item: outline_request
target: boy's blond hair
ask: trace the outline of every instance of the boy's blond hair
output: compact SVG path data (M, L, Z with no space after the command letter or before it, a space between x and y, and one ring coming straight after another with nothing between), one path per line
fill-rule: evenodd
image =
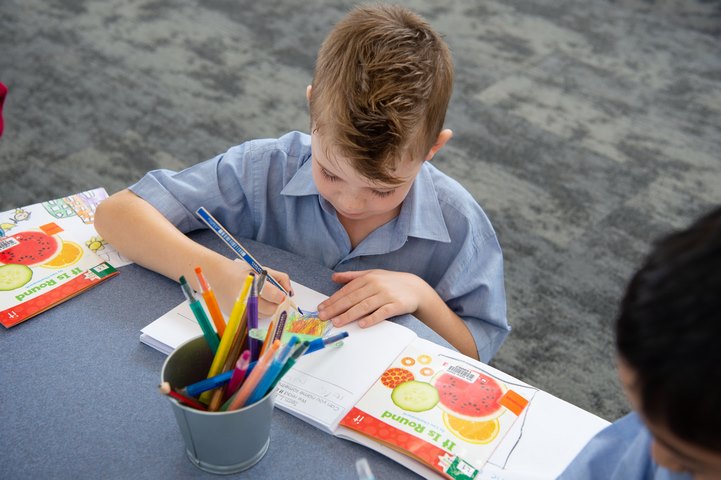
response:
M393 174L397 162L402 159L422 160L435 143L442 129L452 90L453 66L450 52L444 40L420 16L401 6L378 5L356 7L336 25L321 46L317 59L310 100L311 125L314 130L323 134L326 146L349 158L357 172L373 181L392 184L401 182Z

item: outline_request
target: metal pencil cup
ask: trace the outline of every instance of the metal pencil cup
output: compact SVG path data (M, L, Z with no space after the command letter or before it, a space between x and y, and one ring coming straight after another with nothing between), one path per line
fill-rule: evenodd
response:
M223 412L206 412L182 405L173 398L168 397L184 440L187 455L193 464L205 471L218 474L229 474L248 469L261 460L268 449L274 398L273 394L268 394L261 400L238 410ZM202 335L181 345L167 357L161 372L161 382L166 381L177 387L183 387L206 378L209 369L213 359L213 354Z

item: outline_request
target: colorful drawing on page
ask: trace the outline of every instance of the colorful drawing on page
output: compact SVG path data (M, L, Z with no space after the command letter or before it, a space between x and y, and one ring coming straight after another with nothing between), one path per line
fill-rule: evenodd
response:
M31 212L27 211L23 208L16 208L13 213L12 216L8 217L8 221L0 223L0 237L6 236L7 232L17 227L19 222L23 221L27 221L31 216Z
M295 311L291 311L287 320L285 330L286 333L295 333L317 337L322 337L329 331L332 326L331 321L324 321L318 318L318 312Z
M41 204L49 214L58 219L67 218L75 216L79 217L85 224L92 224L94 221L94 214L97 207L101 201L107 198L107 193L102 189L96 189L57 199L44 202Z

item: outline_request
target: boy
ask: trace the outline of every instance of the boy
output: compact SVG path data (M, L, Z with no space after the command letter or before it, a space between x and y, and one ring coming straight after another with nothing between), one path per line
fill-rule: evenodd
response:
M453 68L447 45L418 15L395 5L356 8L336 25L319 50L312 86L307 87L312 135L291 132L278 139L250 141L179 173L161 170L148 173L140 182L104 201L96 213L96 227L103 237L136 262L176 280L181 274L193 280L192 269L200 264L227 311L248 269L242 263L234 262L191 241L183 233L205 227L193 213L203 205L235 236L249 238L314 259L336 271L332 279L346 285L319 306L320 316L340 326L357 320L363 328L397 315L412 313L466 355L488 362L508 333L501 250L488 219L467 191L428 163L453 135L442 127L452 88ZM282 299L279 291L268 287L262 294L261 312L270 313ZM288 289L290 279L280 272L270 272Z
M721 479L721 348L721 207L699 220L686 230L669 236L658 242L642 267L633 277L627 289L616 325L619 377L635 411L600 432L584 449L559 478L566 479L634 480L639 479Z

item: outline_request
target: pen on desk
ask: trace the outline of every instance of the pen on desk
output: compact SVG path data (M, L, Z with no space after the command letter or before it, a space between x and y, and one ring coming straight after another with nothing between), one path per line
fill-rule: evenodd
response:
M206 410L205 406L195 400L173 390L169 382L164 382L159 385L160 392L171 397L184 404L200 410Z
M227 408L228 412L245 406L249 397L268 368L275 354L280 346L280 340L275 340L273 344L258 361L255 367L249 375L236 394L232 398Z
M256 259L250 255L234 237L203 207L196 209L196 213L201 219L225 243L258 274L262 274L264 269ZM282 285L266 272L268 280L285 294L288 295L288 293L282 286Z
M242 287L239 295L232 310L227 327L226 333L221 340L218 348L212 362L207 376L211 377L221 373L222 370L237 334L238 330L245 307L246 300L253 278L252 272L246 279ZM201 402L208 403L212 395L208 392L203 394L200 398Z
M270 386L274 384L275 380L285 363L289 353L298 340L295 336L281 349L280 349L273 359L270 365L259 381L257 385L253 390L247 401L247 404L253 404L265 396L269 390Z
M236 363L235 367L232 371L231 379L226 388L224 401L225 400L237 391L245 377L247 373L250 360L250 350L245 349Z
M217 301L215 294L206 280L202 272L201 267L196 267L195 272L201 288L201 294L205 302L214 324L218 333L218 336L222 338L226 326L225 321Z
M186 297L190 305L192 311L212 352L215 354L217 351L220 343L217 334L213 329L206 315L202 305L197 299L193 290L188 283L184 276L181 276L179 280L181 285L182 290Z
M357 474L359 480L375 480L375 476L371 470L368 462L365 457L362 457L357 460L355 465Z
M311 353L324 348L327 346L337 342L349 336L348 332L344 331L329 337L316 339L310 342L310 346L306 352L306 354Z
M275 387L283 377L295 364L300 356L304 355L309 347L310 343L311 342L305 341L295 349L292 353L271 385L270 384L269 390L275 389Z

